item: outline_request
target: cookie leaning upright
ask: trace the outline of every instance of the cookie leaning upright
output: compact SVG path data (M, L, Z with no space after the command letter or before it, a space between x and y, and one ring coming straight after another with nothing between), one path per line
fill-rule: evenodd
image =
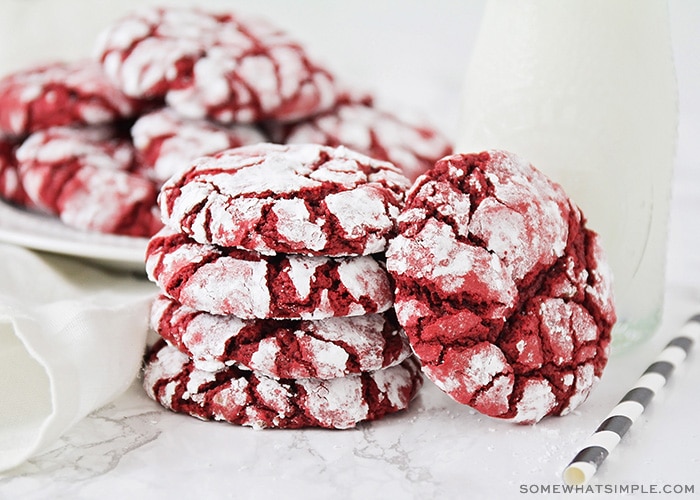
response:
M330 256L365 255L384 251L388 240L393 234L395 223L409 182L394 165L367 157L343 147L334 148L311 144L277 145L264 143L229 150L197 160L193 167L165 183L159 200L163 218L167 225L190 236L199 243L238 247L266 254L287 253Z
M334 79L328 71L311 60L302 46L280 30L264 21L230 13L214 13L195 8L173 8L146 8L127 15L102 33L96 48L96 54L110 78L127 95L140 98L162 98L180 114L189 118L209 118L224 123L247 123L265 120L292 120L309 116L332 106L336 98Z
M413 185L399 220L399 235L391 242L386 253L388 270L396 280L395 309L427 376L454 399L488 415L525 423L535 422L547 415L567 414L583 402L602 373L608 357L611 330L615 320L609 271L596 234L585 227L585 218L560 187L523 160L507 152L491 151L479 154L450 156L441 160Z

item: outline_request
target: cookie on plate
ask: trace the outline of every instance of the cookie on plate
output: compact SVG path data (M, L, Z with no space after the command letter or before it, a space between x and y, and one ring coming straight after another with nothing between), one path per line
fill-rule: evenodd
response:
M23 137L33 132L56 126L73 126L96 125L111 123L134 116L144 108L145 104L141 101L129 98L116 88L106 76L98 62L90 60L82 60L70 62L58 62L34 67L17 72L0 79L0 132L16 137Z
M266 136L259 130L251 125L237 124L226 126L206 120L185 119L170 108L163 108L143 115L136 120L131 129L131 135L139 160L139 167L145 175L153 179L160 184L172 176L186 169L198 157L245 145L266 142Z
M441 160L413 185L399 220L399 233L386 251L387 267L396 282L395 307L399 321L405 329L427 376L451 397L486 414L524 423L536 422L547 415L567 414L583 402L603 371L608 358L611 329L615 321L609 270L597 235L586 227L584 216L561 188L521 158L504 151L489 151L478 154L454 155Z
M238 247L265 254L288 253L331 256L364 255L382 252L395 230L395 221L410 183L397 167L387 162L372 159L343 147L335 148L312 144L282 145L263 143L229 150L196 160L193 166L164 184L159 201L164 222L174 229L189 234L195 241L230 247Z
M247 123L265 120L293 120L309 116L332 106L336 98L334 79L328 71L311 60L302 46L280 30L264 21L231 13L215 13L196 8L153 8L133 12L116 22L101 34L95 51L107 74L127 95L140 98L165 98L168 105L189 118L209 118L225 123Z
M398 324L392 310L382 314L330 318L319 320L278 320L268 319L244 320L234 316L213 315L184 306L164 295L160 295L153 303L150 316L151 328L163 338L191 358L196 368L208 371L218 371L227 365L236 364L273 378L318 378L327 379L386 368L400 363L412 354L406 335Z
M319 427L333 429L345 429L355 427L358 422L378 419L386 415L405 409L422 385L422 378L418 364L412 356L398 365L380 370L326 380L313 378L278 380L232 366L217 372L199 371L185 354L161 340L152 347L146 358L144 371L143 386L149 396L166 408L205 420L216 420L256 428L288 428Z
M412 123L394 114L376 107L371 97L347 97L339 102L334 108L302 121L282 126L277 133L276 142L287 143L316 143L336 147L342 145L376 159L388 161L401 168L404 174L412 181L434 165L436 161L452 152L452 147L448 139L436 129L428 125Z
M27 138L17 150L16 154L21 182L26 193L36 207L48 213L58 216L63 223L74 228L104 233L143 237L149 237L162 227L156 202L158 190L153 182L132 172L134 165L134 151L129 139L120 136L117 130L110 126L95 126L86 128L54 127L34 133Z
M194 309L221 315L234 315L244 319L264 318L289 319L320 319L339 316L354 316L385 311L393 305L393 295L389 277L382 263L373 256L335 258L320 256L286 255L267 256L251 251L197 243L186 235L165 227L150 239L146 252L146 270L149 277L165 293L179 302Z

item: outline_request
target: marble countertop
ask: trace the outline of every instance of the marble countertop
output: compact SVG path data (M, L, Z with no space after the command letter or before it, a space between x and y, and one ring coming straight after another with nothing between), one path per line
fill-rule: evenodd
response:
M681 288L670 289L666 324L657 337L629 353L613 357L597 390L584 405L567 417L545 419L536 425L520 426L487 418L455 402L428 381L407 411L349 430L254 430L222 423L206 422L165 410L146 397L137 382L125 394L80 422L52 447L8 475L0 475L0 498L15 499L231 498L260 499L272 498L317 499L340 498L513 498L562 486L561 472L583 443L660 350L683 318L696 309L698 294ZM693 486L699 494L700 438L696 422L700 406L696 382L700 377L700 364L697 352L682 366L601 467L590 488Z
M700 24L700 4L694 0L670 0L680 94L681 116L669 246L668 290L663 325L655 337L631 351L614 354L596 391L573 414L524 427L491 419L451 400L428 381L408 410L350 430L254 430L221 423L205 422L167 411L146 397L138 381L122 396L81 421L48 450L9 473L0 474L0 499L234 498L238 499L417 498L526 498L540 492L556 499L555 488L562 488L561 473L583 443L688 317L700 310L700 238L696 214L700 214L700 69L700 36L691 28ZM330 57L339 73L374 84L381 97L408 111L423 114L450 133L454 132L460 87L483 2L439 1L307 2L241 1L242 8L263 13ZM696 424L700 406L697 382L700 378L700 350L696 349L600 468L583 498L645 497L652 488L693 486L694 493L678 494L679 499L700 497L700 433ZM99 15L109 16L129 7L127 0ZM55 50L75 51L81 45L71 39ZM0 60L2 69L12 66L10 59ZM69 2L72 10L87 3Z

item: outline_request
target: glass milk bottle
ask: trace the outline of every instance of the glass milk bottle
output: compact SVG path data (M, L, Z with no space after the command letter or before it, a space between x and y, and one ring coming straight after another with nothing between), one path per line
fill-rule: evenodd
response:
M495 148L509 150L527 159L562 186L583 211L588 220L588 227L599 233L615 278L613 283L618 321L613 333L613 346L617 351L647 338L659 326L664 294L667 226L677 129L677 96L667 6L665 0L488 0L465 82L459 133L456 142L457 152L471 152Z

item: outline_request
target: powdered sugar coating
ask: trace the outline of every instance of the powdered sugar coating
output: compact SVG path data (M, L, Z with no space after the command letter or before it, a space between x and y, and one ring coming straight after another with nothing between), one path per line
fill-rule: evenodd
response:
M355 316L386 311L394 301L388 274L382 264L372 256L337 258L295 255L268 256L244 250L199 244L183 234L164 228L150 240L146 253L146 270L150 279L158 284L165 293L182 304L197 310L223 315L234 315L240 318L315 319L343 316Z
M205 420L218 420L259 429L317 427L336 429L348 429L363 421L375 420L407 408L410 402L422 385L419 365L413 356L398 365L380 370L326 380L312 378L279 380L231 366L217 372L208 372L196 369L187 355L161 341L154 345L146 358L143 383L147 395L167 408Z
M168 105L184 116L197 119L208 117L224 123L248 123L267 119L290 120L302 118L331 107L337 96L331 73L311 61L302 46L280 30L261 20L228 13L215 13L196 8L153 8L132 12L102 32L95 51L106 72L127 95L138 97L164 97Z
M163 219L167 225L189 235L198 242L243 248L265 254L292 253L333 256L362 255L382 252L395 229L395 220L410 182L390 163L375 160L342 147L334 148L311 144L297 145L278 145L263 143L224 151L213 156L198 159L191 168L165 183L159 200Z
M57 216L67 225L75 228L105 233L149 237L162 227L156 203L158 191L154 183L133 173L134 152L129 140L119 136L112 127L103 126L86 128L55 127L37 132L29 136L17 150L16 154L21 182L27 195L38 209Z
M568 413L585 400L607 363L611 328L615 321L610 273L596 234L586 228L583 216L561 188L519 157L500 150L471 155L454 155L441 160L413 185L399 220L399 233L386 251L387 268L396 281L395 309L427 376L452 397L489 415L524 423L536 422L547 415Z
M365 371L372 371L399 364L412 353L407 339L392 313L330 318L319 320L246 320L233 316L214 315L184 306L162 294L154 301L151 311L151 328L167 341L190 357L197 368L207 371L216 371L234 363L273 378L334 378Z
M0 131L12 136L21 137L33 132L55 126L71 125L75 126L105 124L133 116L144 107L144 103L127 97L111 83L104 73L99 63L90 59L71 62L57 62L31 68L11 74L0 80Z
M237 124L229 126L220 125L210 121L189 119L184 118L169 108L163 108L139 117L130 129L134 145L140 160L139 164L146 175L160 183L188 168L196 158L232 148L266 141L266 137L261 131L250 125Z
M413 181L421 174L433 166L436 161L452 152L450 141L438 130L428 125L411 123L375 106L370 98L349 98L342 101L330 110L316 115L308 119L281 127L276 138L276 142L287 143L315 143L336 147L342 145L376 159L388 161L401 168L405 176Z

